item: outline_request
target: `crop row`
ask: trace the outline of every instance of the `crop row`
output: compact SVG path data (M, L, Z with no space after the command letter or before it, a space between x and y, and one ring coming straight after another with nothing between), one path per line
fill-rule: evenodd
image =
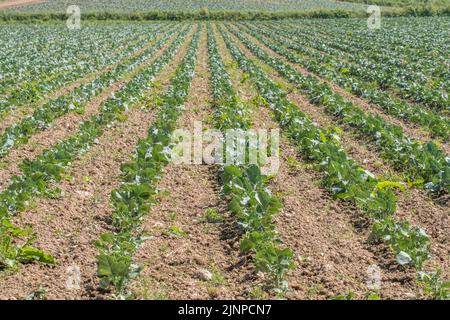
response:
M335 59L309 49L303 45L302 39L295 37L291 37L292 41L286 38L279 39L281 33L274 31L270 31L259 26L250 25L250 34L279 54L291 61L324 78L334 82L358 96L367 100L382 109L385 113L414 123L418 123L434 135L447 139L450 134L450 124L445 116L443 116L420 106L409 104L396 98L373 85L360 80L359 78L349 74L347 66Z
M268 272L271 276L276 290L282 290L287 287L284 278L288 270L294 267L293 258L293 252L288 248L283 248L280 244L273 221L272 216L278 212L281 207L281 201L272 194L268 186L268 178L262 174L259 166L255 164L237 164L231 165L222 165L219 171L222 193L229 199L229 208L236 216L243 230L244 235L240 241L242 253L254 252L257 271ZM222 62L211 26L208 24L208 46L209 64L211 72L211 86L213 94L214 118L214 125L225 133L229 129L240 129L245 130L250 128L250 113L244 104L239 99L234 89L230 78ZM226 148L241 150L236 144L243 144L248 148L249 142L244 137L243 141L234 141L235 144L227 145Z
M286 94L273 82L269 79L259 67L245 56L235 45L229 35L222 30L223 37L232 55L242 69L249 74L258 89L259 93L266 103L273 111L277 120L286 135L299 150L304 159L314 163L314 168L324 174L322 184L334 197L352 202L361 210L368 213L374 222L373 234L376 239L386 241L394 251L397 261L403 265L413 265L419 269L430 256L429 243L429 238L421 228L411 226L407 221L398 221L393 217L396 210L396 197L392 189L400 187L397 183L379 179L352 160L348 156L342 148L335 134L321 129L314 126L310 119L286 98Z
M295 21L284 24L284 29L298 32L305 36L315 36L322 42L328 43L336 48L340 44L345 44L340 49L351 54L354 50L365 53L367 58L374 62L391 66L395 68L408 68L408 72L419 72L434 77L438 76L443 79L448 72L445 67L445 58L448 54L448 45L445 41L445 36L449 21L445 18L424 18L409 19L401 18L383 20L383 28L374 33L367 29L366 20L354 19L323 21L320 24L313 20ZM352 36L350 40L345 36Z
M13 37L14 41L5 43L5 50L10 49L0 63L3 77L8 79L0 81L0 92L4 97L0 105L1 111L29 102L34 102L46 94L54 91L82 76L97 71L122 59L128 55L132 49L138 48L146 43L145 31L150 31L154 28L123 28L119 31L115 28L103 28L99 26L92 26L84 30L82 34L75 33L71 34L60 27L55 28L47 27L39 30L38 34L29 32L30 25L14 29L15 33L19 30L17 37ZM85 53L96 51L95 56L90 56ZM5 34L14 35L10 30L5 30ZM38 41L31 41L30 37L38 38ZM21 44L29 44L27 47L21 48ZM24 41L17 45L17 39ZM131 43L124 47L123 43Z
M302 38L308 41L308 46L312 46L316 49L327 52L334 57L340 59L342 66L349 74L357 76L363 80L384 90L391 89L398 93L402 97L440 110L448 108L448 96L445 92L446 87L448 91L448 70L447 66L438 64L439 59L429 59L427 64L432 71L432 75L427 75L421 72L417 72L414 64L409 62L407 58L404 58L401 65L397 66L396 63L389 63L390 59L385 56L376 61L368 59L374 50L373 48L364 51L355 49L355 41L347 43L344 39L321 39L316 33L308 31L291 31L278 27L278 31L289 37L297 37ZM421 65L422 67L426 64L422 61Z
M139 67L143 62L151 57L170 37L173 33L169 32L163 39L145 50L142 54L126 59L117 65L111 70L99 75L91 81L83 84L73 91L48 102L34 111L32 115L28 116L18 123L16 123L6 129L0 136L0 158L6 156L11 149L19 144L26 143L31 136L37 132L47 128L58 118L69 112L82 112L83 109L92 98L98 95L106 88L123 77L123 76ZM149 42L157 37L157 32L148 37Z
M340 120L355 131L361 137L370 141L376 146L383 157L389 160L397 170L403 172L405 179L412 184L421 185L426 189L437 194L448 193L450 188L450 160L433 142L422 143L405 136L401 127L388 123L378 116L373 116L362 110L351 102L347 101L339 94L335 92L326 84L312 76L306 76L299 72L288 64L270 55L240 33L234 30L232 31L247 48L260 59L276 70L281 75L294 84L305 94L309 97L311 102L324 107L325 112Z
M169 63L182 43L187 31L185 30L178 34L173 43L147 68L132 79L117 92L109 97L102 106L99 114L93 116L87 121L82 123L78 131L73 135L47 150L33 160L25 160L20 166L22 173L12 178L7 189L0 194L0 225L8 227L0 229L0 242L9 245L0 247L0 268L10 267L20 262L34 260L53 263L53 258L30 246L34 237L29 233L26 243L19 243L17 237L22 236L9 221L10 217L26 209L30 200L38 196L58 196L59 189L49 189L50 183L60 181L64 173L78 155L87 151L102 133L116 121L125 120L123 113L132 102L142 98L143 93L155 75L161 68ZM155 47L162 48L167 38L159 40Z
M195 74L196 56L199 44L200 25L190 44L187 52L170 83L168 91L161 98L161 108L154 123L148 131L147 137L138 142L134 156L130 161L122 165L122 185L111 193L111 204L114 210L112 216L113 232L101 235L97 243L99 251L97 261L100 284L105 289L113 289L116 297L127 297L127 285L130 279L138 274L140 267L133 264L133 256L143 238L138 229L144 215L148 214L157 192L156 185L160 178L164 168L170 161L171 139L172 132L175 130L177 121L184 108L183 104L188 94L191 82Z

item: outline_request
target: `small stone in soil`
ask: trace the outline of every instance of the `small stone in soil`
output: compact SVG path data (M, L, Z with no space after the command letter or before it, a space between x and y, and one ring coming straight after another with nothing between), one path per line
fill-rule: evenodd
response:
M199 269L195 274L197 278L204 281L208 281L212 279L212 273L209 271L205 269Z

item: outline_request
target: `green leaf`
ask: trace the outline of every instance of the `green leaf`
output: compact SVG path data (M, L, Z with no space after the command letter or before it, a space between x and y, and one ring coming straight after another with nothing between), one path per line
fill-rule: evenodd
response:
M405 190L405 188L401 183L390 181L381 181L383 182L379 182L376 186L377 189L395 188L398 188L403 191Z
M32 261L30 260L38 261L44 263L51 264L55 264L55 259L51 255L47 254L42 251L35 248L29 247L24 248L20 249L20 260L24 262L27 261Z
M411 263L412 262L412 258L406 252L402 251L401 251L397 254L396 259L397 263L399 263L401 265L407 265Z

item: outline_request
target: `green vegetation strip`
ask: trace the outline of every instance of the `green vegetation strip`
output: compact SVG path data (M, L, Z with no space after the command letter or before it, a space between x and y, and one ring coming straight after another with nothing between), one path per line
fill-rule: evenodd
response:
M313 10L289 10L276 12L264 10L261 11L257 10L248 11L242 10L219 10L211 11L207 10L191 11L146 11L133 13L101 12L84 13L81 18L85 21L92 20L115 20L134 21L157 20L272 20L292 18L367 18L367 14L364 10L358 11L341 10L331 9L315 9ZM383 17L389 17L412 16L436 16L441 15L446 16L450 14L450 7L443 7L435 8L427 6L420 7L390 8L383 8ZM53 21L58 20L67 21L68 15L64 13L23 13L3 11L0 14L0 21L19 22Z
M450 187L450 158L433 142L422 143L405 136L401 127L388 123L378 116L373 116L362 110L351 102L346 101L341 95L335 92L326 84L312 76L306 76L299 72L288 64L271 56L237 31L231 30L239 39L256 56L275 70L290 82L294 83L300 90L308 96L311 102L324 107L325 112L340 120L354 130L358 135L373 142L384 158L390 160L396 170L403 172L405 179L413 186L419 185L436 195L448 194Z
M172 144L171 139L172 132L176 129L177 120L184 109L183 103L186 99L194 74L201 30L200 25L182 62L176 71L174 78L172 78L168 92L161 99L161 108L153 126L149 129L147 137L138 143L133 159L122 165L122 172L123 184L111 193L111 204L114 209L112 216L112 223L114 232L103 234L97 242L99 253L97 258L98 272L101 287L106 290L113 289L115 298L126 298L130 296L126 289L130 279L138 275L140 268L133 263L133 256L139 246L145 238L138 229L144 215L148 213L151 206L155 201L154 197L157 193L156 184L159 180L165 166L169 163Z
M294 255L290 249L282 247L278 238L272 218L281 208L281 201L271 193L268 187L268 177L261 174L261 168L257 165L222 165L220 169L220 178L223 194L229 198L229 208L237 217L244 233L241 243L241 252L246 253L253 252L257 271L267 272L271 277L276 290L283 290L288 288L284 278L288 270L294 268ZM216 127L223 132L229 129L240 129L245 130L250 128L250 114L245 106L239 99L232 85L231 80L224 66L220 56L215 38L210 25L208 25L208 44L209 62L211 73L211 87L213 92L214 106L214 122ZM242 143L249 144L244 140Z
M86 152L103 132L116 121L127 120L123 113L127 110L129 103L142 98L144 90L149 87L154 76L161 68L169 63L182 43L188 30L183 30L176 38L169 48L147 68L137 75L120 90L106 100L101 109L100 114L92 116L90 120L83 123L77 133L46 151L33 160L26 160L20 165L22 174L11 179L10 184L6 190L0 193L0 270L6 268L15 266L19 263L34 260L49 263L55 263L54 259L41 251L30 246L34 238L30 230L23 230L12 225L10 221L10 217L26 209L29 203L34 197L41 196L58 197L60 192L58 189L49 190L50 183L60 181L66 170L80 153ZM154 45L154 52L162 48L169 38L169 34ZM25 238L25 242L20 240Z

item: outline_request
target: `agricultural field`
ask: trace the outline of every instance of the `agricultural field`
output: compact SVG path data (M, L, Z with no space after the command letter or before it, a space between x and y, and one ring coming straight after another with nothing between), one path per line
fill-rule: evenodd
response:
M56 0L52 1L37 1L33 4L13 9L22 12L65 12L68 5L78 5L84 12L133 12L137 11L168 10L177 10L196 11L204 9L213 11L232 10L260 10L275 11L298 10L311 10L320 8L327 9L340 9L361 10L365 8L366 4L341 2L332 0L305 0L301 1L295 0L247 0L243 1L239 0L173 0L169 1L157 0L136 0L131 2L128 0L97 0L93 1L85 0L77 0L73 1L65 0Z
M449 16L383 18L381 30L369 30L366 18L192 21L82 21L81 29L72 30L62 21L0 23L0 295L0 299L283 299L294 300L317 299L450 299L450 165L449 40L450 20ZM147 6L163 7L163 1L114 1L108 2L112 10L139 10ZM208 1L208 8L222 10L259 7L259 1ZM266 10L308 8L318 1L264 1ZM67 1L48 1L18 10L61 10ZM270 146L268 155L249 153L254 146ZM91 11L103 1L77 1ZM204 8L206 1L190 1L192 10ZM208 155L202 148L216 138L215 146ZM340 6L338 1L319 1L327 6ZM182 4L172 1L173 8L164 3L164 9L177 9ZM262 143L259 134L265 130L270 133Z

